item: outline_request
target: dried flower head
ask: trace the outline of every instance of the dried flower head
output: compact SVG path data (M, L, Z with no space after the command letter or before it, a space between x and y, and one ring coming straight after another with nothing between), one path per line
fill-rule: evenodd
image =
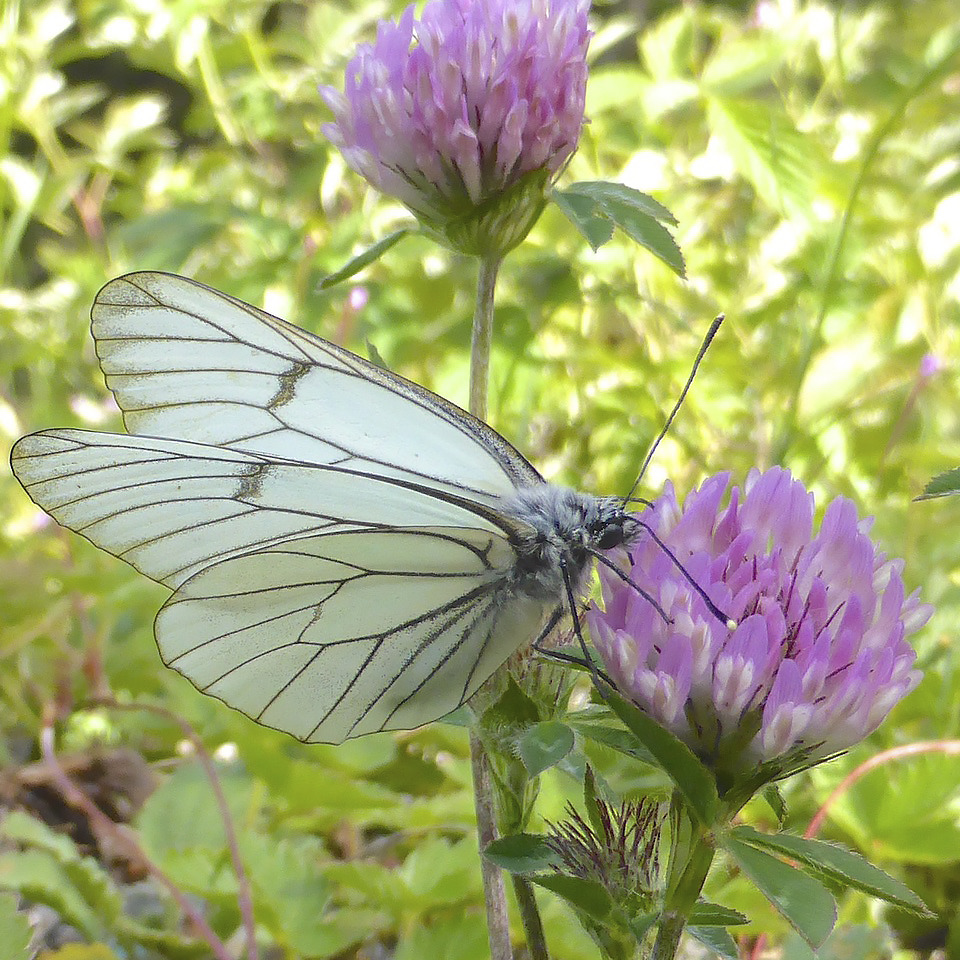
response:
M601 568L604 608L594 607L587 615L592 637L608 672L620 690L712 764L727 785L749 777L769 780L847 749L875 729L894 705L919 682L914 652L905 639L928 621L933 609L919 602L918 590L906 598L899 561L888 561L867 536L871 520L859 520L853 502L840 497L828 505L818 532L813 534L814 498L786 469L774 468L762 473L752 470L742 491L734 486L725 507L722 503L730 475L712 476L679 507L672 485L642 516L709 597L738 624L733 631L717 619L662 549L645 536L630 548L630 577L661 604L668 622L635 590Z
M545 185L575 150L582 126L585 94L588 0L430 0L417 21L412 4L397 22L381 21L375 43L361 45L347 67L344 93L325 86L320 92L336 118L323 129L351 167L379 189L400 199L422 222L458 249L473 253L504 252L524 238L542 208Z
M648 906L656 893L659 882L659 854L661 831L666 815L665 807L650 798L615 806L599 799L593 800L594 816L588 819L571 806L567 808L567 820L551 825L545 841L567 874L601 883L619 905L635 900L634 908Z

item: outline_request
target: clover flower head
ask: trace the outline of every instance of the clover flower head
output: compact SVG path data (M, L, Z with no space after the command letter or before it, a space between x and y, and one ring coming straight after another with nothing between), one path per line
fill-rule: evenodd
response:
M923 379L928 379L941 372L944 368L944 363L940 356L933 352L928 352L921 358L920 367L920 377Z
M325 86L320 92L336 118L322 130L340 150L348 165L383 192L397 197L424 223L458 248L495 243L502 249L523 238L542 208L544 186L576 149L583 121L589 0L429 0L417 21L412 4L397 22L381 21L375 43L361 45L347 67L344 92ZM469 226L479 213L489 216L492 205L494 223L479 235ZM508 216L497 202L506 195L515 212Z
M814 496L784 468L750 472L742 491L735 485L724 503L730 474L712 476L680 506L672 486L641 515L711 601L737 623L733 629L719 620L664 550L644 535L629 549L629 577L661 605L667 620L636 590L601 568L604 607L594 606L587 614L591 635L607 671L619 689L732 781L747 775L769 779L809 765L850 747L874 730L895 704L920 682L913 650L905 638L927 622L933 609L919 601L918 590L906 597L901 562L888 560L869 539L870 520L859 520L853 502L839 496L827 507L818 531L814 532Z

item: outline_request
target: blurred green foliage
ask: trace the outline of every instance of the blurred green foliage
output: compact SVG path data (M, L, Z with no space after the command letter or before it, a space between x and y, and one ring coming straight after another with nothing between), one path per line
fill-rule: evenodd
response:
M653 195L677 215L687 281L620 236L594 254L556 209L549 210L500 275L490 419L551 479L604 493L627 490L714 314L728 317L684 409L644 481L649 493L669 477L684 491L711 472L783 463L817 491L819 504L842 492L876 518L874 532L940 610L918 643L926 680L871 740L844 758L784 785L791 826L799 830L847 773L883 747L958 736L960 682L952 628L960 605L956 501L911 502L932 474L960 463L960 409L956 394L960 284L960 15L953 0L811 3L765 0L756 4L655 4L640 18L629 4L597 3L586 131L565 180L616 179ZM85 317L104 281L134 268L183 272L363 352L368 342L390 367L464 404L474 265L417 237L406 237L356 279L370 299L358 309L347 285L322 291L320 281L361 249L409 221L405 211L367 190L323 139L318 83L340 84L346 56L399 3L249 0L7 0L0 17L0 435L5 451L19 434L48 426L120 427L100 377ZM159 663L150 626L165 591L43 519L7 472L0 475L0 754L9 771L37 757L42 716L53 718L64 753L104 743L135 746L162 771L162 783L134 822L139 844L186 895L202 899L207 920L223 939L238 942L237 882L225 852L222 819L177 725L156 715L84 708L94 693L161 704L194 724L217 759L252 889L259 941L285 958L378 957L480 960L487 956L465 731L451 724L334 747L305 747L203 697ZM942 916L907 942L922 953L948 939L959 945L960 827L956 762L937 752L893 760L844 793L821 834L857 847L928 895ZM9 818L3 828L0 886L55 908L90 943L48 954L68 958L204 956L204 949L164 889L139 914L131 904L132 884L62 835ZM891 948L868 901L845 897L836 955L879 956ZM737 877L717 873L708 895L755 918L747 933L784 936L783 924ZM542 895L548 936L557 960L593 959L597 951L558 902ZM538 812L554 820L579 786L557 767L545 773ZM613 753L593 758L612 783L641 786L643 777ZM746 810L753 823L771 825L771 810L758 801ZM5 898L0 923L23 934ZM23 955L14 932L5 956Z

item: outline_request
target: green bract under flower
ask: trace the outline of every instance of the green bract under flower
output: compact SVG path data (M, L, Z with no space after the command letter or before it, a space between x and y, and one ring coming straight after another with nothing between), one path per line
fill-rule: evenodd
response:
M734 486L727 505L721 504L730 479L727 473L710 478L679 507L672 486L641 516L718 608L737 621L732 631L714 615L663 549L643 535L630 549L630 578L660 604L668 621L637 591L601 567L604 608L594 607L587 615L592 637L609 674L620 690L708 761L728 785L747 776L769 780L846 749L873 731L894 705L920 681L913 650L905 638L927 622L933 609L919 602L917 591L905 598L901 561L888 561L867 536L871 521L859 521L852 501L837 497L827 508L819 532L813 532L814 497L784 469L775 468L763 473L752 470L742 492Z
M361 46L347 67L344 93L326 86L320 91L336 118L323 129L351 167L379 189L400 199L429 229L457 249L476 254L504 253L523 239L542 209L545 187L576 148L583 122L589 0L430 0L417 21L411 5L397 23L382 21L374 44Z

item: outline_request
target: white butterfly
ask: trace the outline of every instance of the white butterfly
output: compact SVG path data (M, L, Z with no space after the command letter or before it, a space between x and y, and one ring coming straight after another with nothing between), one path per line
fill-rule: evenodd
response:
M412 728L449 713L471 697L505 659L555 622L583 588L595 554L629 540L637 530L623 503L548 484L518 451L490 427L437 395L249 305L182 277L144 271L113 280L99 292L92 310L92 330L104 375L122 410L129 436L68 429L44 431L22 438L12 450L12 469L32 499L60 522L174 591L157 616L155 630L162 659L198 687L258 721L309 742L336 742L375 731Z

